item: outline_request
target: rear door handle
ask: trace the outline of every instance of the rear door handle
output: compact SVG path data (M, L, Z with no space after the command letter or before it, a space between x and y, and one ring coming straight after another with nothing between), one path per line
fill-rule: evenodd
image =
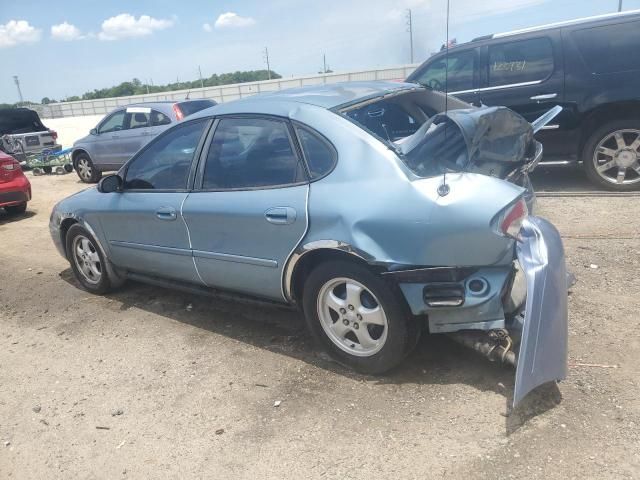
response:
M291 207L274 207L267 210L264 215L267 221L274 224L291 224L295 222L296 218L296 210Z
M158 218L162 220L171 221L176 220L177 216L176 209L172 207L160 207L156 212L157 219Z
M543 94L537 95L530 97L530 100L539 101L546 100L550 100L555 98L559 95L556 93L551 93L549 94Z

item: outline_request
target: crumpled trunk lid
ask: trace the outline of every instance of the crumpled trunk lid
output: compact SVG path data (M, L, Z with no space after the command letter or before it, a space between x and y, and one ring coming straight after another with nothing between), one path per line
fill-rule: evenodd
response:
M485 174L498 177L503 179L519 167L534 159L536 152L536 144L532 125L520 115L505 107L479 107L481 108L457 109L436 115L423 125L414 135L396 143L408 166L420 176L433 175L450 171L464 171Z

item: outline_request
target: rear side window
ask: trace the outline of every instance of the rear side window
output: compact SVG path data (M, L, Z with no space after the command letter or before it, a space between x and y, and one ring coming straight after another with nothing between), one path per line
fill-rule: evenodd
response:
M133 159L126 172L124 189L153 189L172 190L185 189L191 165L201 137L208 123L206 118L192 122L182 124L170 130L166 134L159 137L154 141L139 155Z
M429 64L424 71L417 76L415 80L419 83L435 90L452 92L470 90L474 88L474 75L476 67L476 55L474 50L466 50L468 51L452 52L446 57L442 57Z
M581 54L592 73L601 74L636 70L640 69L640 21L611 25L579 30L572 33Z
M489 83L490 87L545 80L554 70L553 49L549 38L536 38L534 39L499 44L489 46L489 62L488 67Z
M286 123L281 120L245 117L247 118L228 118L220 120L213 137L205 165L203 184L203 189L243 189L295 184L305 180L302 167L292 146Z
M299 140L302 147L307 164L310 173L311 179L315 179L324 176L332 170L337 159L337 155L333 147L326 140L315 133L305 128L297 126L296 131Z
M171 124L171 121L169 117L159 111L153 110L151 112L151 126L159 126Z
M216 102L209 100L194 100L186 102L178 103L177 105L182 112L185 117L186 117L204 109L214 106Z

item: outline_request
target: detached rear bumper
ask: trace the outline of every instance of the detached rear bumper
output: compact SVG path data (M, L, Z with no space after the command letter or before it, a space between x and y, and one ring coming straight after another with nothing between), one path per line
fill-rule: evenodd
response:
M568 341L567 278L564 251L559 233L551 223L539 217L531 216L525 221L521 231L522 241L517 244L517 256L526 278L527 294L520 346L518 356L513 406L520 402L530 391L541 384L567 378Z

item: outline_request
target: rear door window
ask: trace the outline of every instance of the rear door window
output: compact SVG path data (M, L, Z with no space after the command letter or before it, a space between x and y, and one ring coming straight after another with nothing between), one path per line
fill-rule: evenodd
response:
M421 84L440 91L456 92L470 90L474 89L474 78L476 69L477 57L475 50L462 51L449 53L447 57L440 57L427 66L425 70L414 79Z
M217 127L207 156L204 173L203 188L212 190L259 188L296 184L305 180L304 171L292 145L288 130L287 124L281 120L262 118L242 117L244 118L223 118Z
M574 31L572 35L585 62L592 73L602 74L636 70L640 70L640 21L631 22L584 29Z
M544 80L552 74L554 69L553 48L549 38L544 37L492 45L488 46L488 83L489 87L509 85Z

